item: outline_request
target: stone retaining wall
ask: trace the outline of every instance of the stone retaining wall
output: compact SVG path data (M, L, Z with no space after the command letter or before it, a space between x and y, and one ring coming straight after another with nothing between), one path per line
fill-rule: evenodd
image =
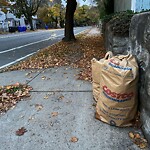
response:
M109 23L107 24L105 32L105 45L107 50L111 50L114 54L125 54L129 52L136 56L140 69L139 68L140 72L139 89L139 96L141 115L141 119L143 124L142 127L143 130L145 135L149 142L150 142L150 12L148 13L143 13L134 15L131 22L130 29L130 33L129 38L127 37L120 37L114 36L113 32L110 29Z
M113 55L120 54L126 54L128 49L129 37L123 37L115 36L113 32L112 33L111 28L109 24L109 23L106 24L105 37L104 35L105 43L105 47L107 51L111 51L115 54Z
M143 125L142 127L145 134L149 142L150 142L150 13L141 13L143 14L138 14L133 16L130 27L130 31L129 40L130 41L129 46L129 51L136 56L139 64L140 70L140 88L139 92L140 102L141 118Z

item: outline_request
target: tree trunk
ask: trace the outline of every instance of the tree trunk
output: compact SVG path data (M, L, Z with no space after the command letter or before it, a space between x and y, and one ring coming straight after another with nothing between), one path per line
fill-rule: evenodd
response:
M65 41L69 41L76 40L75 38L73 29L74 25L74 13L76 9L77 4L76 0L67 0L66 12L65 17L65 37L62 39Z
M62 20L60 20L60 27L63 28L64 28L64 21Z
M33 27L32 16L28 18L29 23L31 28L29 29L33 31L35 29Z
M62 18L62 14L60 10L60 22L59 23L61 24L59 24L61 28L64 28L64 20Z
M57 30L58 20L56 16L55 23L55 27Z

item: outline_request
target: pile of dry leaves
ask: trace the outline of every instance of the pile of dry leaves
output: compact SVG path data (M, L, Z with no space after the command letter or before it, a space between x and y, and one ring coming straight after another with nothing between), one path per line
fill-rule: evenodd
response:
M29 86L25 84L16 83L16 84L4 86L0 87L0 114L4 113L9 109L14 107L18 101L19 101L24 97L28 97L30 96L29 92L32 88Z
M142 136L138 133L129 132L129 136L135 145L136 144L140 149L144 149L148 147L148 143L146 139L142 137L140 137Z
M16 65L7 68L7 70L12 70L29 69L39 69L52 67L57 66L68 66L70 65L75 68L83 68L83 69L79 75L79 79L87 80L91 81L91 59L94 57L98 59L104 57L105 51L103 38L99 35L95 35L87 36L87 32L77 37L77 41L73 42L64 42L62 41L55 44L42 50L38 53Z

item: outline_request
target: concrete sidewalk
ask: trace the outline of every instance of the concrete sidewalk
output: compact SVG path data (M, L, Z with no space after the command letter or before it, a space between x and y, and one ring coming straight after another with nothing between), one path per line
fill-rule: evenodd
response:
M18 82L23 83L27 83L33 87L33 91L31 93L31 97L22 101L18 103L16 107L0 117L0 150L139 150L139 148L132 142L128 136L129 131L133 132L136 131L132 128L119 128L110 126L99 121L94 118L95 108L93 105L94 101L92 95L92 87L91 83L84 81L76 80L79 69L74 69L67 67L61 67L59 68L52 68L44 70L34 70L5 72L0 74L0 79L1 85L5 85L12 84ZM22 127L27 128L27 132L21 136L15 136L15 131ZM70 141L72 137L75 137L79 140L76 142L72 142Z

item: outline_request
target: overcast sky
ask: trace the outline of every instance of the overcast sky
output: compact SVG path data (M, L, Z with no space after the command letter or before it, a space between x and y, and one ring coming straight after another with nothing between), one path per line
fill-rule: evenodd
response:
M80 3L80 5L92 5L93 0L77 0L78 3Z
M93 5L92 1L94 0L77 0L77 2L81 5ZM63 2L64 5L67 3Z

